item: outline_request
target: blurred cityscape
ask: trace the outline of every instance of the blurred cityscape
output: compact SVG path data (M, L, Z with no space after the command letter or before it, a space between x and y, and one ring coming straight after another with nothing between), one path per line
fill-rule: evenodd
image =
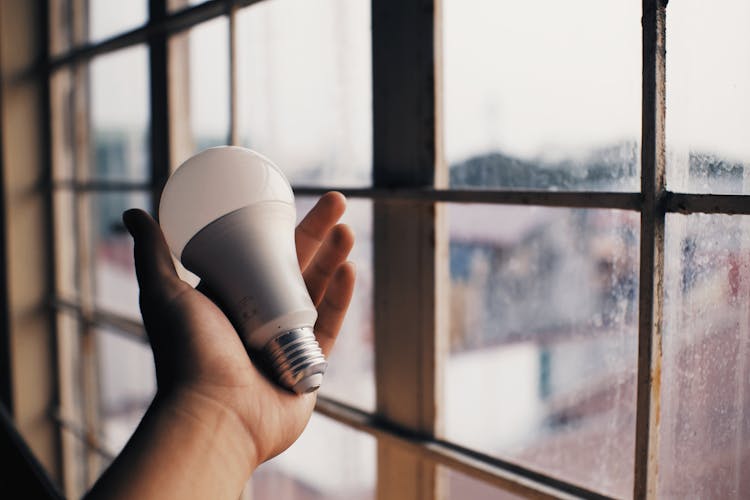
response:
M584 210L535 207L449 204L447 211L450 239L450 350L445 359L444 419L446 439L570 479L615 496L627 496L631 487L634 438L639 234L638 213L613 210ZM674 366L665 371L663 413L681 424L664 432L665 453L676 453L685 440L695 439L691 427L703 427L730 410L747 426L747 367L741 352L747 352L748 312L750 228L742 218L672 215L668 221L666 253L665 362ZM291 498L369 498L374 485L375 447L372 440L317 416L299 443L289 452L260 470L255 491L270 488L296 492ZM373 410L371 210L369 202L352 201L347 221L357 232L356 261L359 281L355 298L322 393ZM636 143L601 149L584 162L547 165L523 161L498 152L451 166L452 185L467 188L514 188L520 177L543 180L538 187L582 190L606 187L610 164L625 177L635 176L638 154ZM155 390L149 349L108 333L100 336L102 406L106 442L114 452L123 445ZM92 215L96 221L96 295L102 308L138 318L137 297L130 241L121 228L120 215L128 207L146 203L141 195L102 195ZM102 165L101 175L126 177L129 166L142 164L143 136L120 133L96 135L96 165ZM701 470L714 492L723 482L721 463L749 450L720 427L699 444L717 461L716 471ZM701 155L691 156L691 173L703 180L732 183L744 176L743 166ZM683 411L678 403L685 397L710 398L708 415ZM309 461L309 454L323 446L332 451L324 461ZM686 379L697 357L708 358L701 371ZM314 199L298 199L300 214L311 208ZM313 166L304 175L319 175L320 166Z

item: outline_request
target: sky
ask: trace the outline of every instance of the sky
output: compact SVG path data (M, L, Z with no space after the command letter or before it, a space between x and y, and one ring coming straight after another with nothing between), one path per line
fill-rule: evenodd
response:
M445 146L448 163L459 161L470 156L499 149L523 158L572 156L600 145L639 137L640 118L640 3L632 1L589 0L517 2L490 0L444 0L444 21Z
M687 178L688 153L692 151L703 153L717 153L727 160L750 164L750 56L750 32L747 28L750 17L750 3L746 0L677 0L669 3L667 27L667 132L668 156L667 173L668 188L675 190L710 190L710 186L697 186ZM750 176L745 175L742 192L750 192Z

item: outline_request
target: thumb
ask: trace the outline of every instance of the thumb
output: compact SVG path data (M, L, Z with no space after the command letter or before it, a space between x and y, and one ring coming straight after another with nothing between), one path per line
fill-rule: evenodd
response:
M184 289L185 284L178 276L167 245L159 225L149 214L139 209L131 209L123 213L123 221L134 240L134 256L137 279L139 285L141 297L141 307L153 305L158 307L165 305Z
M173 300L189 286L178 277L171 255L159 225L150 215L140 209L130 209L123 214L123 221L134 240L134 257L137 278L140 290L140 305L146 332L153 351L158 387L162 389L168 388L175 380L175 361L173 349L166 348L173 344L170 340L170 335L174 332L169 315L165 314Z

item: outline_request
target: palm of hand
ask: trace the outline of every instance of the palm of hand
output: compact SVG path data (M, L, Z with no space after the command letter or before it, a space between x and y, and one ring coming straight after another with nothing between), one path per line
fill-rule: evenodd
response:
M218 306L206 295L178 278L165 243L156 223L145 214L126 216L126 223L136 237L136 264L141 292L141 308L154 353L159 392L189 391L217 402L238 415L254 440L259 461L267 460L287 448L301 433L310 417L315 401L315 394L296 395L271 382L251 361L239 337L230 322ZM330 193L323 197L300 224L296 232L297 253L304 278L319 314L315 329L321 347L326 355L330 352L352 294L354 275L353 266L345 261L353 243L353 235L347 225L335 225L345 208L344 197L337 193Z

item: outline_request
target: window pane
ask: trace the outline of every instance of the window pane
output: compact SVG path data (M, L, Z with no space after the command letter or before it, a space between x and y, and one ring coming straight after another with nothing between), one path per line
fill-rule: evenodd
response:
M91 149L89 177L97 179L138 181L148 179L149 151L149 86L148 53L145 46L140 45L93 59L90 66L90 112L91 128L90 133Z
M126 1L110 0L87 0L82 2L75 0L48 0L50 35L50 50L52 55L59 55L87 42L96 43L146 24L148 11L148 0L130 0ZM82 16L78 14L82 6L87 6Z
M746 498L750 488L750 304L750 217L722 215L686 215L668 214L666 227L664 320L658 467L658 497Z
M322 394L369 411L375 411L375 388L373 358L374 353L373 336L373 280L372 257L372 204L371 200L349 199L347 203L347 209L342 221L350 226L355 234L355 245L348 259L356 264L356 277L354 295L335 346L329 358L330 363L320 390ZM312 207L318 198L306 197L296 197L297 213L299 221Z
M175 167L197 152L209 147L227 144L229 139L229 39L227 18L220 17L197 26L189 31L176 36L170 40L170 64L179 80L172 88L173 93L171 104L173 139L174 163Z
M744 0L719 0L708 2L697 0L681 0L669 4L667 19L667 113L666 117L667 159L667 185L673 191L732 193L750 193L750 176L746 171L750 162L750 95L747 91L750 86L750 32L745 28L750 15L750 3Z
M371 142L372 128L371 93L370 2L365 0L336 1L277 0L254 5L239 12L237 18L238 40L238 118L241 143L266 155L283 168L292 182L299 185L363 186L371 184Z
M260 466L254 474L251 481L253 498L265 499L276 498L314 500L365 500L374 499L376 468L376 441L371 436L358 432L320 415L314 413L309 424L300 438L288 450L272 460Z
M111 329L101 328L96 331L99 372L100 404L102 437L102 443L106 449L116 455L122 449L137 426L156 392L156 380L152 353L149 345L132 338L127 338Z
M641 118L641 7L640 2L587 0L527 2L507 0L444 0L444 58L445 151L452 187L480 188L637 190L639 185L639 145Z
M639 227L637 214L623 211L449 204L447 210L450 239L450 351L445 362L444 422L447 439L613 496L628 496L632 490L636 367L638 252Z
M122 222L122 212L130 208L142 208L148 210L150 205L150 195L143 193L108 193L104 194L89 195L87 205L90 211L89 216L92 239L92 254L94 286L94 300L97 307L117 314L139 319L141 318L138 302L139 291L136 278L133 257L133 242Z
M126 1L110 0L87 0L89 11L88 23L90 41L94 42L99 41L138 27L146 23L148 12L148 2L144 0L130 0Z
M524 498L485 482L474 478L445 466L439 466L438 471L442 479L443 483L444 500L463 500L467 499L478 500L520 500Z

